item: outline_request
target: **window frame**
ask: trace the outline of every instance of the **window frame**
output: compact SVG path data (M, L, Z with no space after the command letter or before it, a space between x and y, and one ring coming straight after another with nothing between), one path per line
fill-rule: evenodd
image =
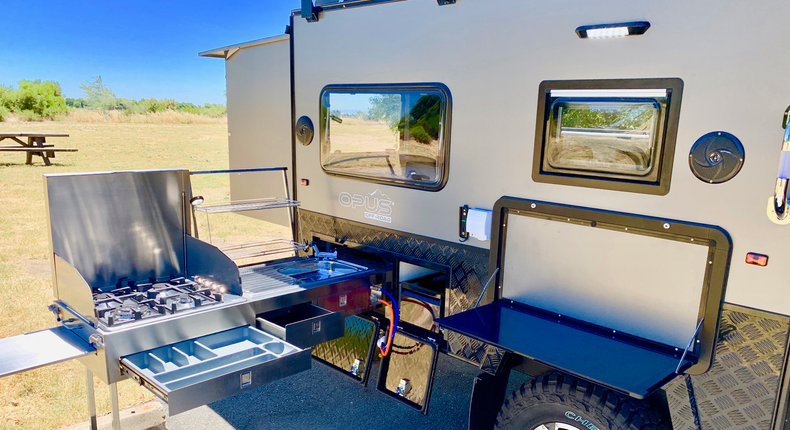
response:
M665 195L669 193L674 158L683 88L683 81L678 78L660 78L658 79L629 79L544 81L539 85L537 116L534 145L532 179L536 182L656 195ZM551 90L647 90L650 89L667 89L667 99L663 111L659 113L658 138L652 151L654 157L652 171L656 173L644 176L590 171L579 169L547 168L546 150L550 132L549 128L554 104L551 100ZM631 97L620 97L618 101L631 100ZM642 97L634 97L633 99L645 99Z
M319 164L326 175L386 185L436 192L444 188L449 178L450 170L450 149L452 117L452 97L449 88L441 83L429 82L431 83L401 83L379 84L334 84L326 85L321 91L319 97ZM333 92L340 93L359 93L380 94L387 91L394 92L414 91L415 92L426 91L439 92L444 99L445 106L444 113L445 118L442 131L439 154L443 158L442 167L438 171L442 174L439 182L432 184L422 184L418 181L409 180L404 178L388 178L381 176L356 173L345 173L329 169L324 166L322 157L325 138L325 125L322 113L324 94Z

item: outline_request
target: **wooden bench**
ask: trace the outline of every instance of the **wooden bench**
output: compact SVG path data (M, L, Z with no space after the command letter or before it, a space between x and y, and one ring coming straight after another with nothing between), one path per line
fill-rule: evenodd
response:
M32 147L4 147L0 146L0 152L29 152L34 154L32 155L40 155L41 152L47 152L47 157L53 158L55 157L54 152L76 152L79 150L75 148L54 148L52 144L47 147L42 151L42 148Z
M46 144L46 137L68 137L69 135L64 133L48 132L0 132L0 141L6 138L16 142L21 146L0 146L0 152L22 152L26 153L26 164L32 164L32 155L41 156L47 166L51 165L50 158L54 158L56 152L78 152L77 148L54 148L54 144ZM19 139L25 137L27 142Z

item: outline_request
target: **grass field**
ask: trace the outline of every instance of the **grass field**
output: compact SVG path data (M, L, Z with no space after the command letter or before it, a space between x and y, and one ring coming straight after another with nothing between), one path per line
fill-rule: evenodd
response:
M228 165L227 126L224 122L205 124L92 123L66 121L35 123L0 123L0 131L56 131L70 134L70 138L54 138L47 140L57 146L79 148L77 153L58 153L51 167L44 166L41 157L34 157L34 165L25 165L24 153L0 153L0 339L56 326L56 320L46 307L53 299L49 261L42 174L49 173L168 168L187 168L191 170L225 169ZM0 379L0 429L36 429L55 428L87 420L85 369L76 361L72 361ZM288 230L243 217L237 217L231 222L211 220L212 234L215 238L229 242L236 236L257 238L282 237ZM194 193L205 196L207 202L229 199L227 175L207 175L193 178ZM147 391L128 380L119 384L119 400L122 408L154 397ZM97 409L100 415L110 410L107 386L95 379Z

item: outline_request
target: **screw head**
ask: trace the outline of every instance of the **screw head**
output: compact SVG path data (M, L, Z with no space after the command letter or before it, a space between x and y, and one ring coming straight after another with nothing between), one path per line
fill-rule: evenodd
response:
M669 223L664 223L663 226L664 229L669 229L671 227Z

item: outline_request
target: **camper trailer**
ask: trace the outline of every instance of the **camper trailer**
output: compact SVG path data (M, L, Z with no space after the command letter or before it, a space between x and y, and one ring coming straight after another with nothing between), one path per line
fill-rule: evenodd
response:
M6 342L21 351L38 341L59 339L59 355L36 364L76 357L109 385L131 377L168 402L171 415L322 364L363 385L369 384L420 413L429 414L432 383L439 353L479 366L469 409L469 429L735 429L766 430L787 428L790 296L787 292L788 179L790 174L790 90L783 73L790 68L790 57L782 52L790 41L781 21L790 11L788 2L751 3L731 0L688 2L466 0L303 0L283 34L204 52L201 56L225 59L230 167L231 203L205 204L189 184L194 173L182 170L46 176L47 193L58 328ZM235 212L292 227L294 256L249 265L238 264L230 253L195 238L194 213ZM127 295L151 301L151 309L122 312ZM505 392L512 371L531 376L514 394ZM142 233L161 253L138 246ZM380 356L379 374L370 379L371 362ZM35 366L15 363L4 375ZM75 201L108 208L98 214Z

